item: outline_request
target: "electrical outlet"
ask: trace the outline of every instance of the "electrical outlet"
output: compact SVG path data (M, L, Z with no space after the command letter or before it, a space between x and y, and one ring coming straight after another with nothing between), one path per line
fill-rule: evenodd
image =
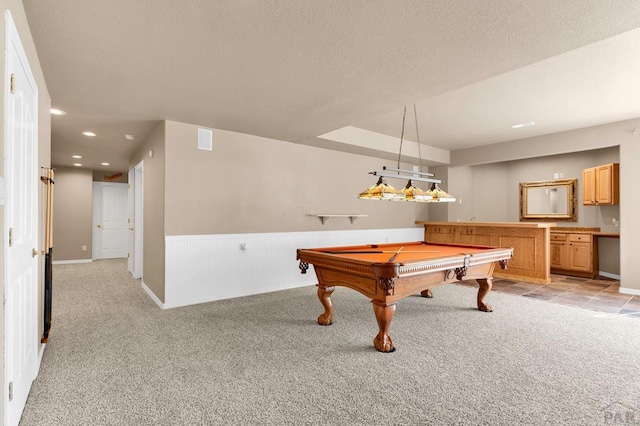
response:
M86 245L82 245L82 247L81 247L83 252L86 252L87 251L87 247Z

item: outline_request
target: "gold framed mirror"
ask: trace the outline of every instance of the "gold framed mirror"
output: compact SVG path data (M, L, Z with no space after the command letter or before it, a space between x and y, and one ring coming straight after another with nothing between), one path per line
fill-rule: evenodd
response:
M566 179L562 180L541 181L520 183L520 221L577 221L577 179Z

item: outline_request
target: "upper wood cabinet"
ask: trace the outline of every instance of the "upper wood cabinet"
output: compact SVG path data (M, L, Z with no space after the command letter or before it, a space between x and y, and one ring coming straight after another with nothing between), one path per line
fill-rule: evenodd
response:
M612 205L619 204L619 163L612 163L583 170L583 205Z

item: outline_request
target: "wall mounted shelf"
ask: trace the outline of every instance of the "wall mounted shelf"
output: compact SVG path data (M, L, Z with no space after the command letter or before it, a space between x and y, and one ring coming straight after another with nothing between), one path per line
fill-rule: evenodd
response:
M323 225L330 218L349 218L351 223L353 224L356 219L359 218L363 217L367 217L369 215L355 214L316 214L318 215L311 214L310 216L318 217Z

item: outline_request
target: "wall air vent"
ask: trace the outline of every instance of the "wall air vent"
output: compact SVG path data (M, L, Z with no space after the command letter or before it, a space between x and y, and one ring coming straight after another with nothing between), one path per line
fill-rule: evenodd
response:
M198 131L198 149L203 150L207 150L212 151L212 144L213 134L212 130L199 128Z

